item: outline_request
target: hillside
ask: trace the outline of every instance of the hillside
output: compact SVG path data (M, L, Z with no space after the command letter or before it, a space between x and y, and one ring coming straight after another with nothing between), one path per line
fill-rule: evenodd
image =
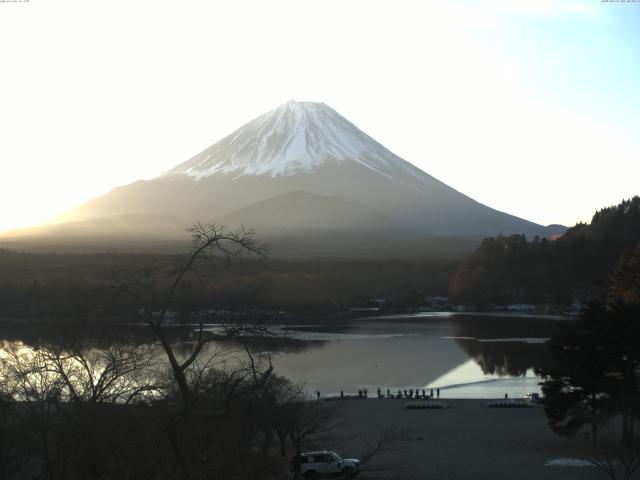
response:
M536 238L530 241L520 235L492 237L485 239L477 250L462 262L455 273L450 290L451 295L457 302L481 305L523 302L532 303L568 303L604 295L611 272L621 255L640 244L640 197L636 196L617 205L597 210L589 224L577 224L556 240Z

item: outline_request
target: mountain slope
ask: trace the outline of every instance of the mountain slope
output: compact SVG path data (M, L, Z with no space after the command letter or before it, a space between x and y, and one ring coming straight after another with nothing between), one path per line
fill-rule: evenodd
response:
M255 229L261 233L270 235L294 228L296 232L308 231L331 231L374 232L379 231L382 225L392 226L394 221L374 210L351 199L347 198L317 195L302 191L294 191L273 197L250 205L228 215L221 217L220 221L224 224L233 228L245 225Z
M134 218L142 216L165 217L184 224L197 220L243 224L289 235L302 230L309 231L312 223L318 230L351 233L366 229L405 239L452 237L480 238L488 235L519 233L544 236L558 232L485 206L446 185L391 152L325 104L289 102L251 121L218 142L157 178L125 185L67 212L57 218L57 222L98 221L108 217Z
M324 103L298 102L289 102L272 111L258 117L194 157L171 170L166 174L185 174L198 178L219 174L226 174L236 177L244 175L268 175L272 177L291 175L302 172L310 173L328 163L355 162L359 165L390 179L400 179L407 174L421 178L425 173L388 150Z

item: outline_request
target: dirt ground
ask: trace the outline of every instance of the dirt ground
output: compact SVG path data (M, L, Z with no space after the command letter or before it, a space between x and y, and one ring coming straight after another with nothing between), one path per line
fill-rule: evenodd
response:
M550 460L564 458L577 458L575 451L576 443L554 434L548 427L543 407L525 408L487 408L488 400L443 400L452 408L440 410L431 409L411 410L404 408L407 401L391 399L370 399L365 400L343 400L345 419L344 433L358 435L361 442L374 437L380 432L390 427L399 427L409 432L404 439L397 442L394 448L373 458L358 479L442 480L492 479L542 480L607 479L605 475L594 467L558 466L544 466ZM356 451L339 452L345 457L356 455Z

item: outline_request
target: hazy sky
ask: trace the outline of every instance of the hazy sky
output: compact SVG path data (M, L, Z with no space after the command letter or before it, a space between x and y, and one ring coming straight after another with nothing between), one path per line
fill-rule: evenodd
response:
M485 204L543 224L588 220L595 209L640 193L640 3L537 0L432 2L329 0L257 1L31 0L25 3L0 3L0 230L41 222L69 207L124 183L155 176L195 154L254 117L289 100L325 102L397 154L455 188Z

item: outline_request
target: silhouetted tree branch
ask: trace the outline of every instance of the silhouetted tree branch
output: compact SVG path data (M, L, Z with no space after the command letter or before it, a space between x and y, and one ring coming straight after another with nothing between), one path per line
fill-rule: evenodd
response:
M196 341L191 351L184 360L179 360L163 328L166 317L175 299L177 291L183 282L191 276L197 276L197 267L199 262L211 260L221 255L231 257L247 254L263 255L267 252L264 247L258 244L253 230L242 229L237 231L231 231L219 224L196 222L185 230L191 234L192 239L190 252L178 265L156 272L152 269L146 270L137 281L114 279L114 288L132 298L139 306L143 319L149 326L160 343L166 355L181 396L183 407L188 408L195 400L185 372L192 366L207 344L216 341L222 341L250 334L264 334L267 330L256 326L240 325L229 325L215 335L206 335L201 323ZM167 291L159 292L159 273L163 274L168 283Z

